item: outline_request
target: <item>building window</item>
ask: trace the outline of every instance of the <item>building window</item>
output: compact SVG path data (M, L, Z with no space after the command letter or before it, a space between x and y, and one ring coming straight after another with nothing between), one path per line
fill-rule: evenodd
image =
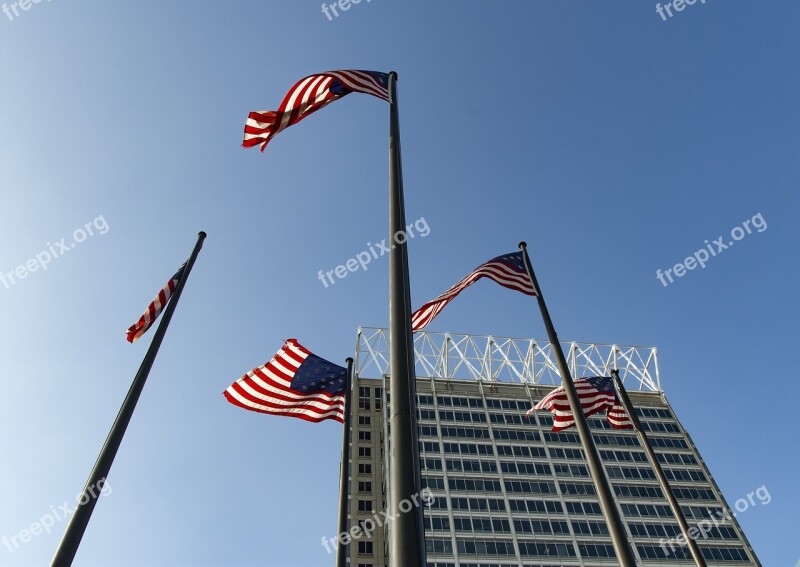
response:
M370 512L373 510L372 501L370 500L359 500L358 503L358 511L361 512Z
M359 410L370 410L370 387L359 387Z
M358 450L358 456L361 457L371 457L371 448L369 447L359 447Z
M358 466L358 473L361 474L372 474L372 465L369 463L359 463Z
M376 387L374 391L375 406L375 410L379 410L382 409L382 398L383 388L379 387Z
M359 431L358 433L358 437L359 441L371 441L371 432L369 431Z
M358 419L358 424L361 425L370 425L371 423L371 416L359 416Z
M373 555L373 542L369 541L358 541L358 555Z
M359 481L358 484L358 491L364 493L371 493L372 491L372 483L367 481Z

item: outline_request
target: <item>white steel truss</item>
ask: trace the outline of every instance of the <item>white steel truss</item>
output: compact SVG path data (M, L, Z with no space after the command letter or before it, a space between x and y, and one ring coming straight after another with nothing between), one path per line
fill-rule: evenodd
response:
M417 376L448 380L464 380L552 385L560 385L561 381L551 343L542 340L444 333L418 332L414 336L414 345ZM562 347L574 378L602 375L608 375L611 369L617 368L628 390L661 391L656 347L650 347L568 342L562 342ZM359 326L354 365L358 376L365 378L380 378L389 372L389 333L387 329Z

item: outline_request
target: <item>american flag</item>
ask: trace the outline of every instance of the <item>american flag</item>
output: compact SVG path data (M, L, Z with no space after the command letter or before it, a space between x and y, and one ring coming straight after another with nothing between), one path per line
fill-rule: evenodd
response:
M615 404L606 410L606 413L609 424L616 429L632 429L633 425L624 408L620 404Z
M412 314L412 328L414 333L427 326L444 308L451 301L462 291L483 277L487 277L507 288L533 296L537 295L525 269L522 251L499 256L481 265L456 284L435 299L425 304Z
M144 334L155 322L167 304L183 274L186 264L184 263L172 277L158 294L138 321L126 330L127 339L131 344Z
M612 377L593 377L576 380L574 384L585 416L588 417L605 409L610 424L617 429L626 429L630 427L628 417L623 408L619 405ZM554 414L554 422L552 431L557 432L573 426L575 422L564 387L563 386L553 390L530 410L525 415L529 415L538 410L547 410Z
M260 144L262 152L275 135L332 102L352 92L370 94L389 102L388 81L388 74L379 72L356 70L340 70L311 75L301 80L293 86L285 96L277 111L259 111L251 112L246 122L243 143L243 147L252 147Z
M346 369L316 356L294 339L287 339L281 349L265 364L252 370L231 385L224 393L227 400L233 404L248 410L270 414L289 416L315 422L332 419L343 423L346 380Z

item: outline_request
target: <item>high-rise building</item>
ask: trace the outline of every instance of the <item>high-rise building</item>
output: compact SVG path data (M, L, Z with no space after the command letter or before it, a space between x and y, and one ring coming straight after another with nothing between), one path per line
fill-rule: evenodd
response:
M539 411L526 418L525 413L560 382L550 343L536 340L418 332L415 336L418 434L422 484L433 496L427 503L420 498L405 507L423 506L428 567L505 567L608 566L618 564L575 428L553 433L551 414ZM701 456L661 389L656 348L576 343L562 343L574 377L605 375L617 367L679 502L709 565L761 565ZM388 567L387 540L392 521L386 517L387 425L388 331L363 327L358 333L351 424L349 525L361 525L362 533L350 542L348 557L352 567ZM695 565L635 432L614 430L599 413L588 420L639 564L650 566Z

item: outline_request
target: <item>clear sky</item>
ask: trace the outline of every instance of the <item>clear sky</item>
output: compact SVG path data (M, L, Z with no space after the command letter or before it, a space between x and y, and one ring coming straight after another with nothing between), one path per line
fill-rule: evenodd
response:
M320 70L355 68L398 72L407 220L425 219L431 233L409 241L413 305L430 300L483 261L527 243L562 339L658 346L664 390L730 503L765 485L772 499L738 517L764 565L794 565L800 556L797 534L797 375L799 126L800 6L794 1L705 0L662 20L652 1L484 2L364 0L329 20L317 1L133 2L53 0L0 14L0 272L7 274L32 260L37 270L0 286L0 456L0 535L14 536L79 493L153 334L130 346L122 334L189 253L200 229L209 233L110 475L111 493L100 500L76 559L81 566L332 566L320 539L335 534L341 426L248 413L225 402L220 392L243 373L267 360L288 337L296 337L318 355L338 362L353 354L357 326L385 326L388 321L388 261L385 257L325 288L316 273L334 268L387 235L388 105L374 97L352 94L277 136L265 154L239 147L248 111L274 109L295 80ZM544 338L546 334L531 299L483 280L460 295L429 330ZM60 522L11 551L0 546L0 566L47 565L67 525ZM747 220L750 234L678 278L674 266ZM45 270L35 258L52 245L56 255ZM81 241L64 253L55 244Z

